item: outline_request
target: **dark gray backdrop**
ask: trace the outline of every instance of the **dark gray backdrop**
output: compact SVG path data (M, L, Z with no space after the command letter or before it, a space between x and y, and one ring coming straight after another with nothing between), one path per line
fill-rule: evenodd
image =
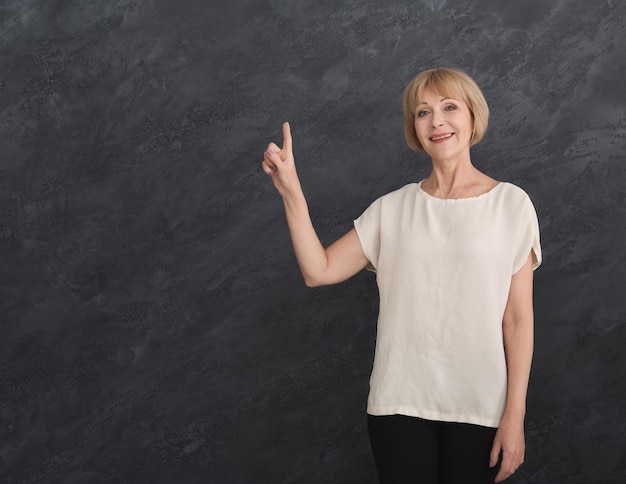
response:
M536 353L530 388L527 421L527 461L511 483L626 483L626 367L624 203L626 120L626 5L619 0L463 0L325 1L283 0L108 0L5 0L0 3L0 238L1 256L0 477L1 482L275 483L376 482L365 426L365 403L374 348L377 294L373 275L364 273L334 288L305 289L293 257L280 200L259 165L267 142L281 140L281 121L292 122L297 164L315 224L325 243L341 235L375 197L428 175L429 159L411 152L403 142L400 97L405 84L420 70L437 65L461 67L478 81L493 111L486 139L472 151L475 164L492 176L521 185L533 198L539 215L546 262L536 274Z

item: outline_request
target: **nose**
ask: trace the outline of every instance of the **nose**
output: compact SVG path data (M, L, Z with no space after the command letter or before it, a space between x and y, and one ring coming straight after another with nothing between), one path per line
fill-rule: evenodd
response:
M434 112L432 118L432 127L437 127L443 125L443 122L441 118L441 114Z

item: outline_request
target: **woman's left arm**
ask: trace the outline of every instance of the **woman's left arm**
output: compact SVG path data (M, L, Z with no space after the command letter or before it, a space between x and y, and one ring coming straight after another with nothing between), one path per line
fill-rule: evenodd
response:
M490 457L490 467L495 466L502 451L502 461L495 483L500 482L512 475L523 462L525 450L524 423L526 408L526 397L533 351L534 329L533 300L533 257L532 250L525 264L512 278L507 302L503 318L503 335L507 369L507 401L504 413L495 437Z

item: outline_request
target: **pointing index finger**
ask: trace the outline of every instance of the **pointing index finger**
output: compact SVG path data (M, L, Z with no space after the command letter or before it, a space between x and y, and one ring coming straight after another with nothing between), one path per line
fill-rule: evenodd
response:
M291 135L290 126L288 122L284 122L286 123L283 123L283 148L286 152L291 154L292 152L292 139Z

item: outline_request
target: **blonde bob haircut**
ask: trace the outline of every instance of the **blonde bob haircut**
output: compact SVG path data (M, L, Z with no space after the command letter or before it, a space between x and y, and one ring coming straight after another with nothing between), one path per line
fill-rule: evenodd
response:
M423 71L414 78L404 90L403 99L403 108L405 124L404 130L407 143L413 151L423 151L424 149L417 137L415 130L415 110L425 90L429 89L434 93L446 97L464 101L469 108L473 121L473 131L469 146L474 146L482 140L488 126L489 110L486 101L479 87L466 73L456 69L440 67Z

